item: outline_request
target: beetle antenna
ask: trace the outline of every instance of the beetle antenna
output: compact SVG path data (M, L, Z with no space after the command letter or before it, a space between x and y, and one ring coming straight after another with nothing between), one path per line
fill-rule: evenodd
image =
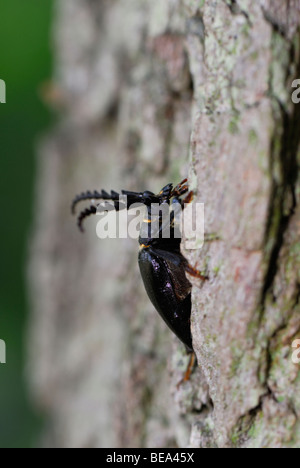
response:
M111 193L110 194L103 190L99 193L96 189L94 192L89 191L81 193L81 194L76 196L72 203L71 210L72 210L72 214L75 214L76 207L78 203L82 201L93 200L118 201L120 196L117 192L111 191Z
M83 232L84 232L83 221L88 217L97 213L97 207L93 205L89 208L88 208L81 212L79 216L78 217L78 224L77 222L80 231Z

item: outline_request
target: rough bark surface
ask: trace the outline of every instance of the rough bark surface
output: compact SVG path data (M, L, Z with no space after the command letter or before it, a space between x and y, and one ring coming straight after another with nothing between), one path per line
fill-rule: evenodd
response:
M28 367L35 402L46 414L48 423L43 438L43 445L65 447L300 447L300 366L292 363L292 342L300 336L300 192L299 171L300 107L291 103L292 80L300 77L300 1L264 0L121 0L117 1L59 0L56 7L54 32L56 65L52 97L61 114L60 122L40 145L36 219L29 272L33 310L30 327L30 355ZM207 241L203 249L184 252L191 262L207 272L210 280L193 288L192 334L199 365L190 381L177 388L187 361L182 345L167 330L147 299L138 272L136 242L128 240L99 240L96 236L96 220L89 220L85 237L78 233L69 212L70 201L76 193L88 189L158 190L169 181L177 182L188 173L198 201L205 202Z

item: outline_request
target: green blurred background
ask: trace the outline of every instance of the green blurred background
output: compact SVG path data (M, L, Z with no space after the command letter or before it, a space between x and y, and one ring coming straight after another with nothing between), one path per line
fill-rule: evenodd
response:
M26 327L28 311L25 274L28 241L33 215L32 207L35 172L35 144L38 137L50 126L52 117L40 100L38 91L41 84L51 76L51 58L50 35L53 0L0 0L0 78L7 83L6 104L0 104L0 179L1 229L0 256L1 260L0 279L0 339L5 340L7 349L7 365L0 365L0 447L31 447L36 445L42 421L41 416L35 413L30 403L26 386L25 369L26 355L24 333Z

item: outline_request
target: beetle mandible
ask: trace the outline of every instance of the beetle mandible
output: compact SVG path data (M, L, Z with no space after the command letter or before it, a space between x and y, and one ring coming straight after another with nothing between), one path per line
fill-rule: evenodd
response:
M126 197L126 205L121 199L119 193L112 190L110 194L105 191L84 192L80 195L76 196L72 204L72 211L74 215L77 204L82 201L93 200L99 200L107 202L102 211L106 211L110 206L117 211L124 209L129 210L135 203L144 204L147 208L147 216L142 224L139 240L139 254L138 259L140 271L146 291L153 305L168 326L186 347L187 352L191 354L190 362L184 380L188 380L195 360L193 349L190 320L191 316L191 292L192 286L185 273L203 280L208 279L201 272L191 266L180 251L181 237L175 235L175 227L174 211L171 211L167 221L170 235L166 238L163 234L164 228L162 218L162 210L153 211L153 205L160 207L179 204L182 209L193 200L193 192L189 192L186 178L174 188L172 184L166 185L157 195L149 191L141 192L132 192L123 190L122 195ZM94 204L81 212L78 218L78 228L83 231L83 222L87 217L96 214L101 204ZM157 227L157 232L153 232L153 222Z

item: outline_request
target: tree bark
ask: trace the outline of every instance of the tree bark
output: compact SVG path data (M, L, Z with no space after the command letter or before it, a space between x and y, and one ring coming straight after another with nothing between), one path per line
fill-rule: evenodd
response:
M57 2L54 28L55 50L55 73L48 97L62 115L58 124L40 145L35 228L29 270L32 304L29 338L29 374L34 402L46 415L48 423L42 439L46 447L300 447L300 367L292 362L292 342L300 337L299 150L300 107L291 101L293 79L300 78L300 0L251 0L135 0L105 1L61 0ZM189 382L177 387L187 362L183 346L167 329L151 306L141 283L137 263L137 244L131 240L98 240L95 232L96 220L89 220L85 237L78 233L68 207L75 194L87 189L158 190L170 181L176 183L188 174L197 201L204 203L207 241L202 249L184 252L191 263L207 273L210 280L193 286L192 337L199 365Z

